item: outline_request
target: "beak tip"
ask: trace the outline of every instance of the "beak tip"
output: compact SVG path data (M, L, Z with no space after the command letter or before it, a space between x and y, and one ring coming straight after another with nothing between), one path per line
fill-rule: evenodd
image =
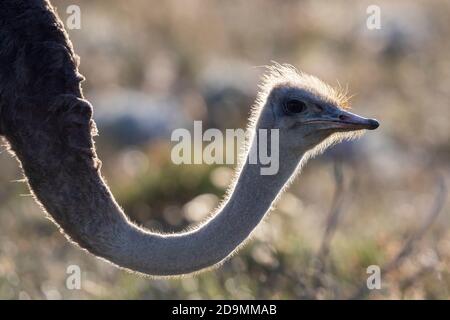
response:
M380 124L379 123L377 120L373 119L369 119L368 128L368 130L374 130L378 128Z

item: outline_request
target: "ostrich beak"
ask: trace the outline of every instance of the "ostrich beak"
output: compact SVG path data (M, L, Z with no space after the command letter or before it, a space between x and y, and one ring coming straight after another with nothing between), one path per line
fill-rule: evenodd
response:
M379 123L376 119L365 118L350 112L339 109L338 111L334 111L326 114L321 115L319 118L309 120L305 123L317 124L321 124L322 129L329 129L339 131L353 131L365 129L369 130L373 130L379 127Z
M357 130L362 129L373 130L379 128L379 123L376 119L365 118L347 111L340 110L337 115L338 116L334 119L338 124L338 125L344 129L351 130Z

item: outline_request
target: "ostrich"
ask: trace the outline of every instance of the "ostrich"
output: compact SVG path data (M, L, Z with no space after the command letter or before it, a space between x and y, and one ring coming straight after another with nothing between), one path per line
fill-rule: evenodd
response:
M375 129L380 124L375 120L361 117L349 112L345 95L325 84L315 77L304 74L287 65L271 65L263 79L249 123L250 130L279 129L279 171L274 175L261 175L259 164L249 164L247 153L259 143L255 136L250 138L228 195L214 214L200 225L187 231L175 234L163 234L143 229L130 222L117 203L100 173L101 163L97 156L92 137L96 134L96 127L92 118L93 108L84 98L80 84L83 78L78 71L78 59L62 24L48 0L1 0L0 8L0 133L5 139L11 152L18 159L30 189L36 200L70 240L91 253L121 268L152 276L168 276L194 273L220 264L245 242L307 159L342 139L355 137L364 129Z

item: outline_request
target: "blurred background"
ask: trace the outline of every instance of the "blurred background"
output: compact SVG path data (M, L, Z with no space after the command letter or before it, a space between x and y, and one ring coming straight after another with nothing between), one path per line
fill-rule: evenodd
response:
M100 135L96 140L99 155L103 162L103 173L118 201L133 220L144 226L164 232L180 231L205 218L221 199L233 173L233 166L209 165L174 165L170 158L172 129L192 127L194 120L203 120L203 128L244 128L264 66L274 61L289 63L334 85L349 86L354 112L380 120L382 127L357 141L337 145L307 164L302 174L282 197L275 210L257 229L252 240L236 255L216 270L178 279L148 279L119 270L69 244L29 195L16 162L6 151L0 155L0 299L229 299L345 299L448 299L450 295L450 205L444 185L449 185L450 135L449 123L450 105L450 1L444 1L321 1L156 1L140 0L118 1L53 1L63 22L68 20L67 5L76 4L81 7L81 30L68 30L75 48L81 59L81 72L87 79L83 84L85 95L93 104ZM382 268L382 289L366 290L367 268L370 264ZM78 265L82 272L82 290L70 290L66 287L67 269L71 265ZM373 3L381 8L381 30L368 30L366 9Z

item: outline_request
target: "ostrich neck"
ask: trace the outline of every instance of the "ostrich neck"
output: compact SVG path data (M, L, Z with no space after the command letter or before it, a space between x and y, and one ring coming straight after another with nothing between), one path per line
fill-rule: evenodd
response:
M151 266L153 270L143 270L144 272L154 274L180 274L193 272L216 264L223 260L248 238L251 233L270 209L273 202L295 170L299 160L285 154L283 158L283 164L276 175L261 175L261 168L259 164L250 164L247 159L231 194L220 210L201 226L189 232L167 236L159 235L149 236L135 230L128 230L130 247L125 250L124 262L130 263L130 257L129 252L135 251L137 260L148 259L144 264L140 261L136 261L136 265L131 266L134 270L139 265Z
M261 175L261 166L257 164L250 164L247 158L229 198L215 214L200 226L190 231L176 234L161 234L142 229L130 222L115 201L106 184L91 163L69 157L53 166L47 163L37 164L29 159L28 155L18 153L32 190L46 210L70 238L88 251L117 265L134 271L157 276L187 274L212 266L220 262L230 255L238 246L244 242L270 209L274 201L296 169L300 158L280 151L280 165L278 173L274 175Z

